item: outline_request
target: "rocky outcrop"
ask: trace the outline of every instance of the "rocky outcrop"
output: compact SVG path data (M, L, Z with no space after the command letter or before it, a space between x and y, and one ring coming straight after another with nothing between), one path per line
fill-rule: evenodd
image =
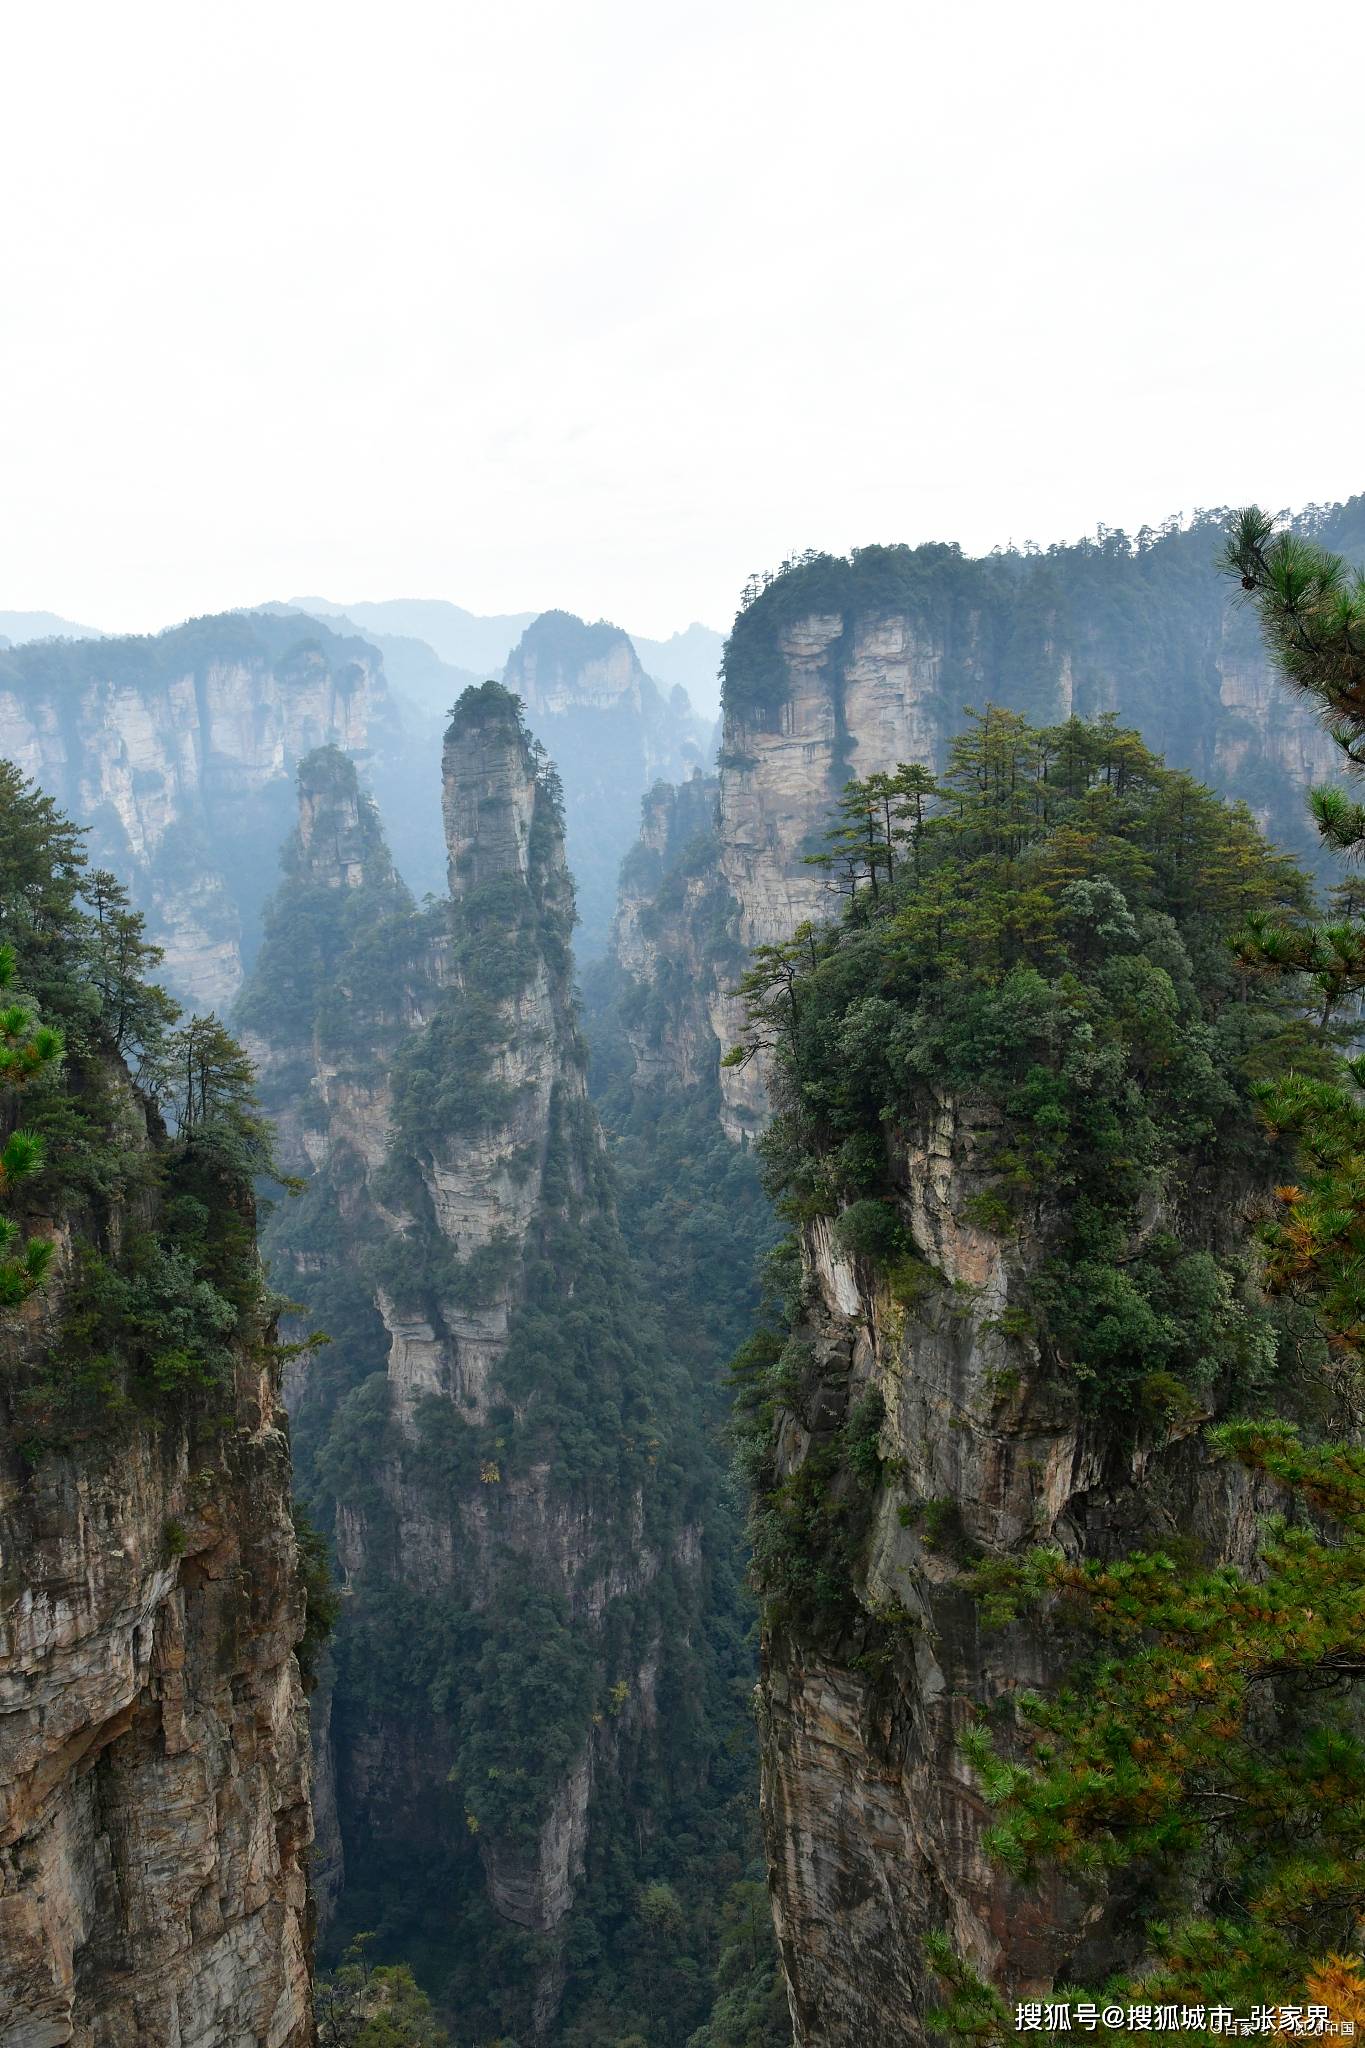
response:
M312 2041L308 1721L295 1650L305 1624L291 1511L289 1448L271 1358L238 1352L231 1386L175 1415L111 1418L47 1449L34 1432L44 1404L33 1375L59 1338L71 1236L59 1229L59 1258L46 1291L0 1326L3 1414L0 1418L0 2041L8 2048L261 2048L307 2048Z
M363 760L391 734L392 715L378 655L363 640L341 638L309 618L232 614L192 622L154 637L43 642L11 649L0 660L0 752L90 826L90 857L118 872L147 916L151 935L165 948L164 977L172 992L199 1010L228 1008L255 950L261 907L274 878L275 853L290 821L293 770L310 749L330 743Z
M530 729L546 748L563 783L568 861L575 880L579 919L578 949L583 959L597 958L606 948L618 868L635 834L640 799L659 779L680 780L705 763L709 734L681 687L664 688L645 673L629 635L604 621L589 625L569 613L544 612L528 626L507 662L503 683L523 700Z
M898 1294L863 1261L842 1255L823 1218L803 1228L804 1311L791 1340L801 1379L776 1434L775 1482L790 1481L862 1412L877 1429L878 1480L870 1500L846 1502L865 1522L845 1600L817 1625L768 1617L761 1694L764 1823L776 1922L799 2048L852 2048L871 2039L915 2045L935 2038L924 2022L943 1994L925 1959L924 1935L946 1932L958 1953L1009 1997L1046 1995L1055 1983L1097 1981L1132 1958L1140 1918L1123 1901L1053 1883L1017 1888L983 1846L991 1816L957 1740L981 1711L1000 1713L1021 1690L1054 1684L1075 1656L1074 1644L1029 1620L988 1630L959 1578L963 1561L1055 1542L1073 1556L1111 1556L1155 1540L1196 1542L1206 1553L1245 1561L1255 1541L1255 1485L1202 1453L1178 1428L1157 1431L1123 1454L1084 1416L1007 1313L1041 1253L1031 1235L996 1238L970 1219L984 1188L982 1130L945 1102L921 1129L891 1137L892 1182L916 1248L915 1279Z

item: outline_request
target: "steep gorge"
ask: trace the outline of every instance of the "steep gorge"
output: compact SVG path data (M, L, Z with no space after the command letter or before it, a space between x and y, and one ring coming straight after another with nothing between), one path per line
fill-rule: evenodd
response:
M463 2026L550 2038L567 1996L580 2017L615 1977L617 2008L644 1994L634 1887L668 1868L672 1803L698 1795L735 1715L700 1621L711 1580L733 1568L707 1521L716 1460L702 1442L681 1367L663 1349L621 1243L608 1164L586 1092L586 1056L570 991L572 904L556 785L507 691L494 683L464 693L447 734L442 784L451 898L418 912L394 878L374 812L340 754L315 755L300 773L300 824L241 1013L261 1062L265 1102L297 1105L282 1125L289 1160L309 1170L307 1191L272 1218L268 1242L277 1277L334 1336L298 1377L291 1395L302 1489L333 1528L344 1588L329 1741L345 1867L341 1925L388 1925ZM580 1965L618 1924L615 1959ZM714 1698L709 1724L688 1709L698 1694Z

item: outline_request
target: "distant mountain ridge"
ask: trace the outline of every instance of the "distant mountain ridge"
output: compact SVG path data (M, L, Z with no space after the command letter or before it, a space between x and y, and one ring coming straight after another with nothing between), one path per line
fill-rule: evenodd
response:
M288 600L289 607L321 617L342 615L367 632L424 642L442 661L464 671L475 672L480 680L500 675L518 638L539 614L534 610L511 614L477 615L447 600L414 598L342 603L318 596L297 596Z
M389 659L388 636L424 642L441 660L482 679L500 676L524 630L553 607L512 614L479 615L442 599L395 599L341 604L329 598L297 596L287 601L289 608L324 617L343 616L382 644ZM704 718L715 719L720 705L719 671L724 642L724 634L695 620L663 641L625 629L647 674L666 687L682 686ZM398 668L388 659L389 674L398 688L407 688Z
M94 639L104 637L101 629L71 621L51 611L0 611L0 641L14 645L51 638Z

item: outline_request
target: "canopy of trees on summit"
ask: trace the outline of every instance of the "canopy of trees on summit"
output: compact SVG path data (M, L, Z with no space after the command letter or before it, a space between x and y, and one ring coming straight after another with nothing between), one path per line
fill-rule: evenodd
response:
M1219 1384L1262 1385L1275 1375L1276 1334L1247 1284L1246 1262L1213 1246L1207 1225L1269 1161L1254 1092L1298 1061L1312 1075L1323 1063L1292 981L1265 975L1230 950L1225 934L1254 912L1303 925L1310 905L1302 876L1262 842L1248 814L1165 767L1113 721L1040 730L991 707L956 742L947 774L931 794L918 770L887 779L888 791L851 784L831 837L846 908L838 922L759 951L741 985L749 1021L732 1061L765 1049L773 1060L777 1115L765 1145L772 1184L794 1214L826 1213L886 1194L886 1125L918 1123L944 1097L980 1104L994 1129L991 1205L1002 1229L1027 1221L1049 1247L1029 1305L1057 1366L1088 1403L1135 1422L1148 1407L1205 1400ZM1166 1225L1150 1237L1138 1231L1139 1209L1157 1199ZM914 798L888 794L910 777Z

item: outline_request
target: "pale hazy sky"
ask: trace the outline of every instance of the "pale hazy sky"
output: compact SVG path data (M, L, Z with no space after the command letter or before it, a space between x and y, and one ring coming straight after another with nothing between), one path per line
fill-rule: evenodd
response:
M116 630L305 590L349 599L430 594L486 610L563 605L661 635L697 616L724 628L746 574L795 549L889 539L1044 540L1253 496L1277 505L1365 490L1365 269L1360 256L1365 7L1195 0L1147 5L777 0L489 0L268 0L50 0L0 14L0 607L45 607Z

